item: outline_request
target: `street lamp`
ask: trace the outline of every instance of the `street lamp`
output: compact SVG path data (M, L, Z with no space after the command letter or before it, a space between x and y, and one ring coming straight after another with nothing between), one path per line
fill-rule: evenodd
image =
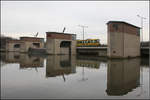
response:
M88 28L88 26L81 25L77 25L82 28L83 28L83 42L84 40L84 28Z
M138 15L137 15L140 19L141 17L141 36L142 34L141 39L141 46L142 48L143 36L143 19L147 19L145 17ZM140 96L143 92L143 67L141 67L141 84L140 82L141 88L141 93L137 96Z

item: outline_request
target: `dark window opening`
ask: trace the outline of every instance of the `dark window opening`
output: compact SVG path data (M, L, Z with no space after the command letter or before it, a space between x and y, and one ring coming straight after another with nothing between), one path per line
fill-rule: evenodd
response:
M69 60L65 61L60 61L60 66L63 67L71 67L71 61Z
M70 47L71 46L71 42L69 41L63 41L62 43L61 41L60 47Z
M19 55L15 55L14 57L15 59L19 59L21 57Z
M113 53L116 53L116 51L113 51Z
M33 47L34 46L38 48L40 47L40 43L33 43Z
M16 44L15 43L14 48L20 48L20 44Z

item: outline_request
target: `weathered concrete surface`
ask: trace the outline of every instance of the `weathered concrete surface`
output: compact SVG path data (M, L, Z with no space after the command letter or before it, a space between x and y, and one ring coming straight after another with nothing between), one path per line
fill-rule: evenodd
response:
M6 51L15 52L20 52L20 48L23 43L22 41L18 40L8 40L6 43Z
M22 44L20 48L20 52L28 53L26 52L28 52L30 48L44 48L44 38L28 37L22 37L20 38L23 43ZM35 43L40 45L37 45L39 46L34 45Z
M75 34L58 33L56 32L46 32L47 36L46 45L46 50L48 54L69 54L73 55L71 54L76 54L76 37L74 37Z
M77 54L81 54L92 55L106 57L107 55L107 47L77 47Z
M107 23L108 27L107 26L108 30L108 54L107 52L108 57L113 58L120 58L135 57L140 56L140 28L125 22L115 21L111 21Z
M44 48L44 38L29 37L21 37L20 40L8 40L6 44L6 51L20 52L24 52L27 53L30 48Z

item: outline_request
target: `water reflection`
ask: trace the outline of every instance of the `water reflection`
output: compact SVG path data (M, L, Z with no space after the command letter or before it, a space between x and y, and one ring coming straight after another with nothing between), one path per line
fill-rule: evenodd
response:
M136 58L137 59L132 59L128 60L130 59L120 60L110 60L108 61L107 76L107 89L106 91L108 95L124 95L131 91L140 85L140 59Z
M16 52L7 52L5 55L4 53L2 54L3 60L2 61L6 63L17 63L21 66L18 67L21 69L29 68L44 67L44 58L43 58L39 56L31 56L27 54L20 53Z
M31 68L44 67L44 58L37 56L30 56L26 54L20 54L20 69Z
M50 77L63 76L65 82L65 78L64 75L66 75L76 73L76 69L75 62L76 64L75 57L76 56L64 55L50 55L47 57L46 64L46 76L47 78Z
M123 59L125 60L117 59L109 60L106 58L97 57L77 56L70 55L72 56L66 55L49 55L45 56L41 55L29 55L27 54L9 52L5 54L1 54L2 59L1 60L4 64L11 63L18 63L12 66L19 66L20 71L17 67L11 67L12 64L8 64L6 67L2 67L2 79L3 84L2 86L3 92L2 97L9 97L13 96L18 97L19 92L21 94L20 97L32 96L30 92L35 93L33 97L58 97L58 98L62 96L66 98L77 97L87 97L104 98L108 96L120 96L124 95L128 96L129 92L133 92L129 95L131 96L139 94L139 87L142 83L141 78L142 73L141 68L144 68L143 72L145 80L143 80L143 89L147 93L143 92L139 97L145 95L147 96L149 90L147 90L148 85L146 77L149 77L148 71L148 59L142 59L138 58L132 59ZM40 72L38 69L38 75L35 75L36 71L34 70L29 71L26 69L37 69L40 68ZM18 83L23 81L23 83L28 82L29 86ZM13 92L16 88L18 91ZM63 81L59 81L61 77ZM62 91L66 91L63 95ZM25 89L29 89L29 93L27 90ZM72 95L67 95L70 93Z
M8 52L6 53L5 62L10 63L19 63L20 61L20 53L16 52Z
M89 56L91 57L87 56L77 56L77 59L76 66L85 67L90 68L99 69L102 63L103 64L107 62L107 59L102 57L97 57Z

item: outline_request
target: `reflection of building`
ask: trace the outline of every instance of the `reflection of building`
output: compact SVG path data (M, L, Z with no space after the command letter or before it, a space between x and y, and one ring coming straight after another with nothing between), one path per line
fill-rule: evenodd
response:
M16 52L7 52L5 56L6 56L6 62L9 63L19 63L20 61L20 53Z
M30 56L27 54L20 53L16 52L9 52L5 53L5 59L2 60L6 60L3 62L10 63L16 63L20 64L20 68L30 68L43 67L44 62L44 58L43 58L39 56Z
M20 54L20 68L30 68L43 67L44 61L44 59L40 57L32 56L30 56L26 54Z
M103 62L107 62L107 58L105 57L101 57L89 56L91 57L87 56L83 56L79 55L81 56L77 56L77 60L76 63L77 61L76 65L82 67L87 67L92 68L99 69L99 68Z
M138 58L134 58L136 59L128 59L120 60L122 59L118 60L117 59L109 60L108 62L107 79L107 89L106 91L108 95L122 95L126 94L131 91L138 86L139 86L140 82L140 59Z
M76 64L77 66L86 67L92 68L99 69L100 65L100 61L90 60L81 59L77 59Z
M66 55L50 55L47 57L46 66L46 77L53 77L61 75L74 73L76 72L75 63L75 56L71 55L72 56Z

